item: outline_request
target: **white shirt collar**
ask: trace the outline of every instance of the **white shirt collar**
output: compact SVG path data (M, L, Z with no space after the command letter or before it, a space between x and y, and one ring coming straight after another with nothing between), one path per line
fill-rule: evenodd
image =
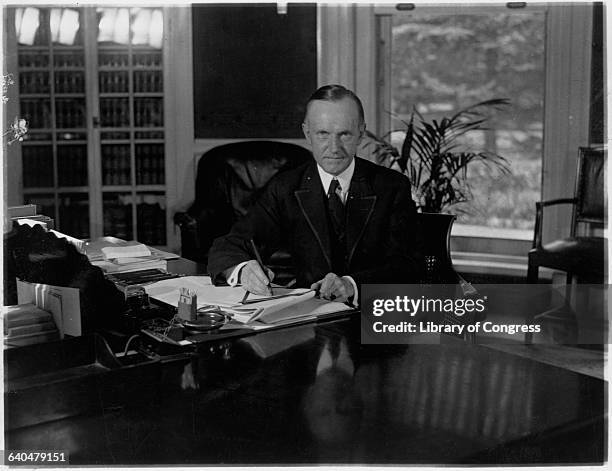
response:
M346 196L348 192L355 168L355 158L353 158L350 164L343 172L336 176L330 174L324 171L322 167L317 164L317 168L325 193L327 194L330 185L333 178L336 178L339 182L341 189L341 197L344 203L346 200Z

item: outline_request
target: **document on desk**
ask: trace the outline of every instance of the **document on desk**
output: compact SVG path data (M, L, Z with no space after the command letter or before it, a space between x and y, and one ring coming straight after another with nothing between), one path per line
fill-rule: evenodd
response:
M134 247L139 248L143 245L148 251L150 256L154 258L163 260L178 259L178 255L160 250L153 247L147 246L136 241L128 241L110 236L106 236L88 241L84 243L83 250L91 262L105 260L105 256L103 249L111 250L116 249L128 251L119 254L118 257L134 257L133 253ZM106 258L113 258L112 256Z
M232 320L244 324L276 325L295 322L307 318L315 318L321 315L350 310L350 307L342 303L325 301L315 297L315 292L308 289L297 289L275 288L275 296L268 298L254 295L249 297L250 303L246 304L241 303L245 291L240 287L217 287L212 284L209 276L188 276L179 278L164 280L145 286L146 293L155 299L174 306L178 305L180 287L196 291L198 309L208 306L217 306L232 316Z

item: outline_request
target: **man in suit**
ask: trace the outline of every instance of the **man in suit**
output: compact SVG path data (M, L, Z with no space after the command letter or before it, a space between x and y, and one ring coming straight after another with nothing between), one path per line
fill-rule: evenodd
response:
M268 268L262 269L257 261L250 240L254 242L263 255L268 254L282 246L289 249L295 264L297 286L315 288L322 298L356 302L360 285L364 283L404 283L417 281L420 265L419 246L415 204L412 200L408 179L401 174L356 157L356 150L365 131L363 107L358 97L351 91L337 84L320 87L309 99L302 130L312 150L314 160L295 169L278 174L269 183L264 193L245 217L236 222L229 234L215 240L209 255L209 271L215 284L226 280L230 285L240 284L251 293L266 294L274 275Z

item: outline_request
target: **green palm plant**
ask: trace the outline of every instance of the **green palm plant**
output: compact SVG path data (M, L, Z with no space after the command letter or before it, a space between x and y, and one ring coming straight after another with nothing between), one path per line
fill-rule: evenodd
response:
M510 172L508 161L496 153L485 150L475 151L468 148L462 140L470 132L487 130L486 123L489 118L486 111L491 108L499 108L510 104L508 99L498 98L477 103L460 110L450 117L428 121L414 108L408 121L404 121L406 135L399 151L384 140L370 134L375 146L374 154L385 155L410 179L417 204L423 212L441 213L451 206L471 200L472 194L468 179L468 168L476 162L480 162L490 168L494 168L505 174Z

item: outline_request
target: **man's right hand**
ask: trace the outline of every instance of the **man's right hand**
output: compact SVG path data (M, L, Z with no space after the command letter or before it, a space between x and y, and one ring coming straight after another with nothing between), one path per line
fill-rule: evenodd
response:
M262 270L259 264L256 260L251 260L245 265L241 269L239 277L240 282L243 288L251 293L261 295L267 295L271 294L271 289L270 284L275 275L269 268L265 267L265 274Z

